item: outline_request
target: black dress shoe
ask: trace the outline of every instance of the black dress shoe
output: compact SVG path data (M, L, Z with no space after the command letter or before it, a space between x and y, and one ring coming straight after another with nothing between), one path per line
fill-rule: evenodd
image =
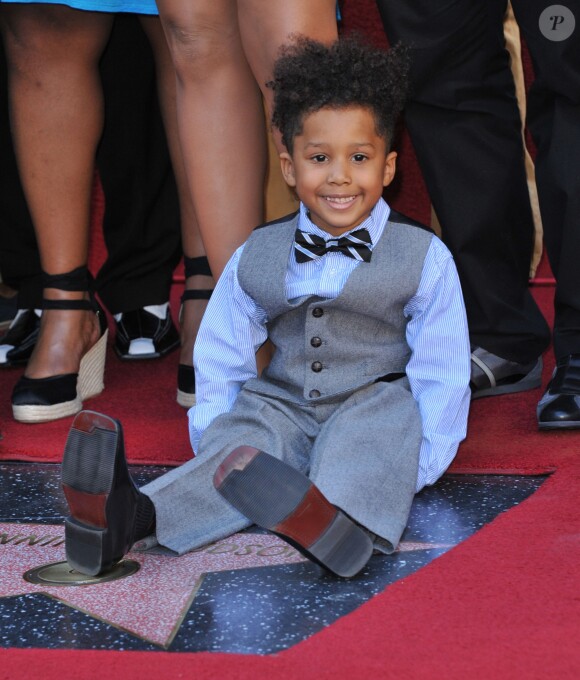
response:
M531 362L524 364L510 361L494 355L480 347L474 347L471 354L471 376L470 383L472 400L483 397L496 396L524 391L536 388L541 385L542 367L542 357L535 359Z
M24 365L28 362L37 341L40 327L40 313L37 314L34 309L27 309L25 310L18 310L17 314L11 324L4 336L0 338L0 367L8 367Z
M558 360L556 368L545 392L537 407L537 416L539 429L543 430L552 429L580 429L580 354L572 354Z
M241 446L234 450L218 468L214 476L214 485L217 491L233 506L254 523L281 537L310 559L340 577L353 577L364 568L373 552L373 543L368 533L327 500L318 489L308 478L296 469L260 450L247 446Z
M180 346L179 334L172 320L168 304L152 306L123 313L115 316L116 326L116 335L114 348L118 356L124 360L139 360L161 358Z
M65 521L66 558L72 568L84 574L97 575L106 571L123 558L134 543L139 493L130 476L125 457L121 424L110 417L90 411L83 411L75 417L66 443L62 467L62 487L69 506L70 515Z

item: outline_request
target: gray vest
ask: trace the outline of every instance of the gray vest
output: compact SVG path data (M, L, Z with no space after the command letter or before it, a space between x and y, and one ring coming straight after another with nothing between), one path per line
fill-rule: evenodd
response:
M238 278L241 286L266 312L268 320L268 334L275 348L271 362L260 378L247 381L244 388L299 403L325 401L355 390L390 374L403 373L410 357L410 351L405 335L407 320L403 313L404 308L419 286L424 260L432 238L432 233L406 222L388 221L380 241L374 246L371 261L367 263L361 262L350 275L341 293L334 299L308 296L288 302L285 291L285 277L289 257L293 256L293 245L298 216L293 215L253 231L245 246L239 263Z

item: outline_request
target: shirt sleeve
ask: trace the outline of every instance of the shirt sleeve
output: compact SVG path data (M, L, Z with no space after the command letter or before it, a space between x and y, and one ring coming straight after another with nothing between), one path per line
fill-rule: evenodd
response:
M230 410L242 386L249 379L257 376L255 353L267 338L265 311L239 286L237 271L243 245L232 256L216 285L202 320L194 348L194 362L196 382L196 405L191 408L188 413L190 439L193 450L197 452L199 442L204 431L217 416Z
M465 438L470 400L470 347L466 315L458 274L450 252L438 238L434 237L425 259L421 280L416 294L405 307L405 314L410 317L407 329L407 340L412 352L411 358L407 366L407 372L412 392L418 404L423 424L423 437L420 451L417 490L436 482L449 466L456 454L460 442Z

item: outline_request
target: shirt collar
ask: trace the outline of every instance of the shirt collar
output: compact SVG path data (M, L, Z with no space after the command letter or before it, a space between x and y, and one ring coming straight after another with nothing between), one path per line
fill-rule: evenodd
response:
M390 208L384 199L380 198L367 219L355 228L341 235L342 236L349 234L357 229L366 228L369 232L373 246L377 243L381 236L390 214ZM310 220L308 208L301 202L299 212L299 221L298 228L302 231L314 234L327 240L334 238L327 232L321 229Z

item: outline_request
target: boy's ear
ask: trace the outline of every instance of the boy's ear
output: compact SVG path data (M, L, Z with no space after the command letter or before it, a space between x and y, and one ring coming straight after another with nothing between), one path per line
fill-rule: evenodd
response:
M294 165L291 157L288 152L281 152L280 157L281 170L286 183L291 187L296 187L296 181L294 169Z
M394 178L396 170L396 163L397 153L391 150L387 155L385 160L383 182L383 186L387 186L391 183Z

